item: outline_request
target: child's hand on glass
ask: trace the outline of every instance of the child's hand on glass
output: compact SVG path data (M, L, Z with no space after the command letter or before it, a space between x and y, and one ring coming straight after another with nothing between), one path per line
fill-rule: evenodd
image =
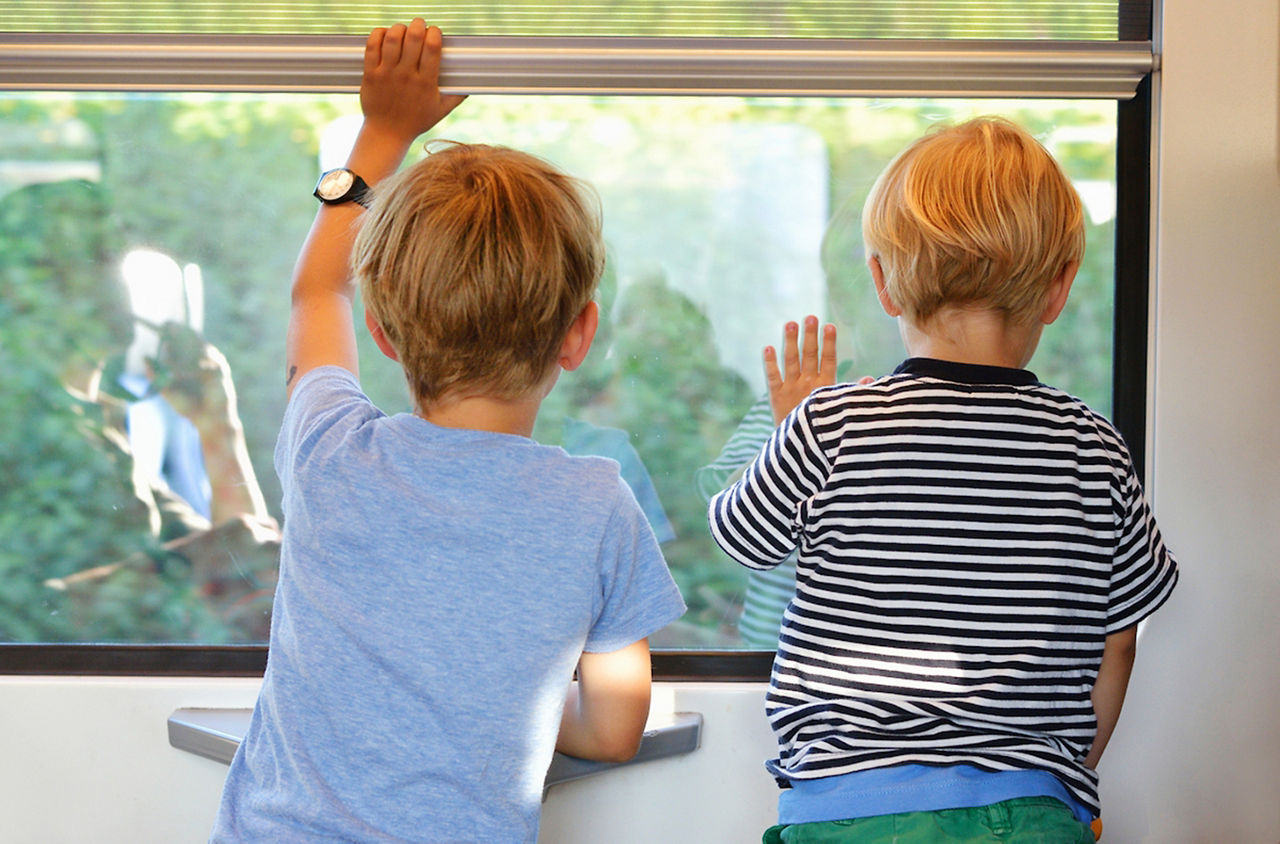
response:
M810 315L804 319L804 337L802 350L799 335L799 325L793 321L785 323L781 370L778 362L776 349L771 345L764 348L764 366L774 420L776 425L807 396L818 387L834 384L836 380L836 327L828 323L822 330L821 349L819 341L819 322L816 316Z

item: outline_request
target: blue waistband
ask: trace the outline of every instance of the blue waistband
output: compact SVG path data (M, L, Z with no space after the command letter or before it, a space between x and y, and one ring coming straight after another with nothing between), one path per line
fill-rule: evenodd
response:
M907 764L824 778L790 781L791 788L782 790L779 799L779 824L794 824L848 819L900 813L983 806L1021 797L1047 796L1059 799L1084 823L1092 821L1092 814L1074 799L1058 779L1046 771L1019 771L987 772L969 765L934 766Z

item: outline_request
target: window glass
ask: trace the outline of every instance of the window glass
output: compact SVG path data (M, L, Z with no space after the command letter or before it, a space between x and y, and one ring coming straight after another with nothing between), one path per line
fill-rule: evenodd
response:
M354 96L29 94L0 98L0 519L0 642L265 642L278 545L278 486L270 458L283 408L283 340L292 263L315 209L310 189L320 168L340 163L356 123ZM705 524L705 500L754 453L769 430L759 349L780 338L782 322L811 312L838 324L844 374L884 374L904 356L894 323L880 311L862 257L858 218L865 192L891 156L935 121L999 112L1031 128L1062 161L1088 205L1088 253L1065 316L1047 333L1031 369L1108 413L1111 407L1115 106L1114 102L697 98L484 97L471 100L441 128L447 138L509 144L544 156L595 185L604 207L609 260L599 299L608 318L584 367L564 377L545 404L535 436L573 451L615 457L650 517L691 612L652 640L656 648L770 647L788 573L752 578L713 546ZM409 407L400 371L363 338L361 379L372 398L391 414Z
M1149 3L1114 0L866 0L855 2L739 0L455 0L449 3L341 2L334 0L200 0L138 0L128 3L75 0L16 0L0 4L0 29L11 32L316 33L366 34L372 27L421 15L453 35L570 36L691 36L799 38L923 38L1116 39L1119 19L1140 6L1149 14Z

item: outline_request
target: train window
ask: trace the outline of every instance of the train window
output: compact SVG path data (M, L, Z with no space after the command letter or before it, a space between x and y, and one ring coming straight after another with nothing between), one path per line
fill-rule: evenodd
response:
M220 487L259 483L268 502L279 498L270 458L283 397L279 376L290 264L314 208L307 190L323 155L337 162L353 117L346 98L222 96L73 96L13 96L1 102L6 324L1 375L11 428L5 431L6 611L0 618L4 639L250 642L264 638L276 544L258 501ZM1090 251L1065 329L1051 332L1034 366L1103 409L1110 406L1115 110L1113 103L829 100L497 98L472 100L442 131L455 140L501 141L542 155L595 184L605 209L609 262L601 299L609 320L586 366L563 379L545 406L537 436L577 452L614 456L644 504L691 608L687 617L654 639L655 646L716 648L763 644L769 633L742 622L747 574L718 553L705 528L705 501L761 443L768 430L758 349L778 336L781 318L816 312L841 326L842 356L853 374L887 372L902 355L895 327L878 309L861 257L857 216L865 190L891 155L934 121L998 111L1034 128L1064 162L1090 207ZM362 357L367 390L389 413L408 409L400 372L369 346ZM225 427L230 382L251 465L239 467ZM224 373L199 340L207 339L230 365ZM158 513L136 513L139 489ZM211 519L217 543L202 535Z
M0 39L0 51L46 57L0 73L0 230L0 671L253 673L262 669L278 548L278 486L270 460L284 399L280 374L291 265L315 208L308 191L319 169L341 162L359 116L350 77L359 42L343 41L343 65L314 86L287 81L298 69L261 62L262 44L243 42L255 58L215 69L220 42L193 41L194 70L168 53L154 65L89 40L109 64L86 68L58 35ZM1031 91L1020 70L980 84L908 49L861 88L823 69L836 42L828 41L785 83L724 63L703 97L654 95L711 78L684 64L636 97L627 57L606 52L588 95L517 36L497 49L532 61L531 84L472 99L437 132L445 138L509 144L541 155L594 184L603 202L609 259L599 298L608 320L587 363L562 380L545 404L534 437L579 452L617 458L659 537L691 611L652 639L660 675L764 678L789 574L751 575L722 555L706 533L705 501L755 452L770 428L758 350L778 337L782 320L813 312L839 325L842 371L851 375L887 372L903 356L895 325L878 309L861 254L858 214L870 183L893 154L935 122L997 112L1026 125L1058 156L1086 202L1089 248L1068 312L1047 336L1030 368L1106 412L1140 418L1145 361L1128 351L1146 342L1127 314L1145 314L1145 274L1117 270L1116 255L1145 255L1145 220L1126 216L1124 195L1144 194L1117 160L1147 138L1121 106L1148 67L1117 75L1105 49L1091 58L1109 69L1079 83L1073 54L1071 82L1051 77L1055 53L1030 53ZM366 341L361 349L362 383L388 413L408 408L400 373ZM910 16L880 16L881 28L816 11L828 37L902 36ZM1116 39L1115 4L1098 27L1078 15L1074 32L1049 31L1026 15L1015 37ZM55 28L57 4L0 4L0 25L37 31ZM459 86L478 91L501 64L478 39L471 62L454 63ZM521 4L501 4L486 32L536 36ZM356 32L398 10L348 4L334 28ZM944 96L915 96L900 72L916 62ZM688 3L685 33L697 35L713 10L748 4ZM570 2L549 33L581 33ZM106 13L83 17L83 31L112 30ZM952 28L931 35L988 37L1002 32ZM164 31L171 19L156 14L132 29ZM187 34L217 29L199 16L183 23ZM985 97L958 98L954 84Z

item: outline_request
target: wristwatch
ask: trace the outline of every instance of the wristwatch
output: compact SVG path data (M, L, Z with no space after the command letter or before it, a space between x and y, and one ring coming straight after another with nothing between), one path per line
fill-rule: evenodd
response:
M325 172L321 175L313 193L322 203L335 205L353 201L367 208L370 188L362 178L349 169L337 168Z

